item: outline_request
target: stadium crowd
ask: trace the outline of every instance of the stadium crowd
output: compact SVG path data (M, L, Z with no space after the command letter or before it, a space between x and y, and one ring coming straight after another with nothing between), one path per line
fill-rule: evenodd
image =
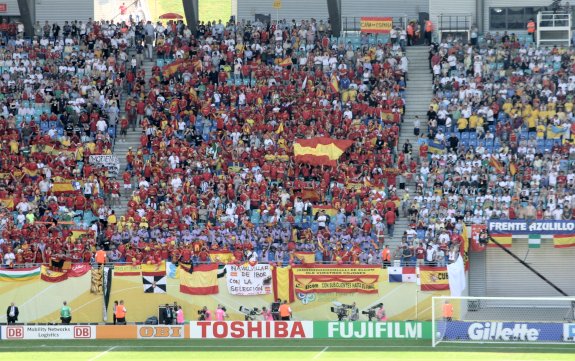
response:
M462 223L481 223L490 218L572 218L571 191L575 177L571 169L571 135L573 71L571 49L539 49L518 42L509 35L489 37L479 47L452 42L431 46L430 67L434 74L434 97L428 113L428 133L421 136L417 145L398 147L399 129L403 121L408 61L398 35L388 43L332 43L328 24L314 20L266 25L251 22L201 24L194 35L181 21L166 24L90 22L36 25L34 40L28 41L17 34L8 34L1 56L3 105L0 127L2 146L0 197L3 207L0 223L4 264L48 263L52 260L92 261L97 247L105 249L111 262L158 262L165 259L187 263L214 261L209 252L232 252L232 262L265 261L282 264L306 262L298 254L312 254L316 262L379 263L400 259L406 264L423 263L443 265L457 258ZM337 166L296 162L292 145L296 139L316 137L353 140L352 146L337 160ZM139 146L126 154L127 167L115 177L110 170L90 164L90 155L111 155L114 143L125 141L127 133L141 131ZM383 245L393 237L396 217L407 217L411 223L396 251ZM117 218L111 208L120 203L120 194L130 195L126 214ZM415 173L415 198L404 191L406 180ZM145 59L157 61L150 75L141 67Z
M575 174L573 167L573 92L575 85L573 49L550 47L536 48L532 42L520 42L514 34L498 34L485 36L484 43L476 47L458 42L435 44L430 50L430 67L434 77L434 97L427 113L429 133L419 139L419 154L421 162L416 189L417 194L411 201L408 213L419 238L425 237L447 222L451 225L462 219L466 224L483 224L490 219L573 219Z

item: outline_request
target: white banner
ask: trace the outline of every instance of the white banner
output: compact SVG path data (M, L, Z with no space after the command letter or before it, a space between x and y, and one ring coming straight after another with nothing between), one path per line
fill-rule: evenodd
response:
M120 173L120 162L117 156L111 155L91 155L89 158L89 163L96 166L104 167L108 169L108 177L117 177Z
M96 326L82 325L15 325L13 326L2 326L1 329L2 339L11 340L15 340L19 339L26 340L53 339L96 339Z
M226 265L226 277L228 290L231 295L251 296L252 295L262 295L271 294L272 290L272 278L270 266L269 264L258 264L253 266L249 265L243 265L239 266L235 265Z
M314 328L312 321L277 321L273 322L259 321L192 321L190 324L190 339L223 339L227 338L240 339L253 338L251 339L280 338L290 339L299 338L313 338Z

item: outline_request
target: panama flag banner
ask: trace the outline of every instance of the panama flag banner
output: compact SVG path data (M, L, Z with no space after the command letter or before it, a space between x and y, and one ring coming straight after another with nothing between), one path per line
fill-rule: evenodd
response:
M417 280L416 267L388 267L389 283L396 282L416 282Z
M33 267L31 268L5 269L0 269L0 282L17 282L33 280L40 278L41 268L39 267Z

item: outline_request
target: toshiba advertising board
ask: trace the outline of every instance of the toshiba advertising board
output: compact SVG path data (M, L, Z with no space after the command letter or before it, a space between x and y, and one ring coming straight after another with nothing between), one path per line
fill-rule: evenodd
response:
M309 321L277 321L273 322L257 321L199 321L195 322L190 322L190 338L195 339L241 339L245 338L260 339L305 338L313 338L313 322Z
M2 339L11 340L39 340L44 339L48 340L53 339L64 339L68 340L75 339L95 339L96 337L95 326L83 325L12 325L8 326L2 326L1 329Z

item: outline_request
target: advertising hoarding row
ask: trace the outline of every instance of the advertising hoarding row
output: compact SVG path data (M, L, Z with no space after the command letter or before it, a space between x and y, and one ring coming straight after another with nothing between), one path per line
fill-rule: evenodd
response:
M408 321L404 322L389 322L285 321L268 322L262 321L194 321L184 325L51 325L15 325L1 326L1 340L56 340L91 339L261 339L289 339L293 338L320 339L361 339L404 340L431 339L432 327L431 322ZM444 341L474 341L575 342L575 323L526 323L504 322L456 322L446 325L439 322L436 329Z

